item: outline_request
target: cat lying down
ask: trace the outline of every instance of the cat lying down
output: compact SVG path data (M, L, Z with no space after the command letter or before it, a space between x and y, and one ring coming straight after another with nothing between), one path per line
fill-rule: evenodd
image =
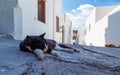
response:
M37 55L38 59L44 59L44 52L51 54L55 56L60 56L60 53L56 50L60 50L72 53L77 52L79 52L79 50L74 49L70 47L65 46L64 44L60 44L55 41L50 39L46 39L44 38L45 34L44 32L43 34L42 34L38 36L26 36L26 38L21 42L19 46L21 51L29 52L34 53Z

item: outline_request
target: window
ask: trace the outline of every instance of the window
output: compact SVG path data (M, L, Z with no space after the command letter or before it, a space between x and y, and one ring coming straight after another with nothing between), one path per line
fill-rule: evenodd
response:
M56 32L59 32L59 18L60 17L56 16Z
M46 0L38 0L38 20L44 23L45 23L45 16L46 18L45 13L46 13L45 10L46 3L45 5Z

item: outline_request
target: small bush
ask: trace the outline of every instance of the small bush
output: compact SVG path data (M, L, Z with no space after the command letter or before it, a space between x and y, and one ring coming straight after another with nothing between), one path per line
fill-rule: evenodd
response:
M77 37L75 36L73 36L73 40L76 40Z

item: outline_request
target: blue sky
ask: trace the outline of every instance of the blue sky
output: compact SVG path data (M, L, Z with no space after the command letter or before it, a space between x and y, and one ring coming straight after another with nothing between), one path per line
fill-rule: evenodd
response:
M71 20L73 24L73 30L78 30L79 28L83 27L86 20L90 14L93 9L97 6L105 6L116 5L120 5L120 0L62 0L63 8L63 12L67 14Z
M71 10L76 8L80 6L81 5L86 4L90 4L94 6L103 6L112 5L116 5L120 4L120 0L62 0L63 5L63 9L65 13L68 12L72 11Z

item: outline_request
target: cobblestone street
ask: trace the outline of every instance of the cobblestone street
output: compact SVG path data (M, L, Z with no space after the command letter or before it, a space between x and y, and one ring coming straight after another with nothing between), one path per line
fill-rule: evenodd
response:
M8 39L0 38L0 75L120 75L120 49L118 48L113 48L97 47L89 46L73 45L67 44L67 46L70 46L76 49L80 50L80 53L69 53L61 51L58 51L62 54L61 55L60 57L56 57L48 54L45 54L45 59L43 60L38 60L34 54L23 52L19 50L19 45L20 41L17 41L12 39Z

